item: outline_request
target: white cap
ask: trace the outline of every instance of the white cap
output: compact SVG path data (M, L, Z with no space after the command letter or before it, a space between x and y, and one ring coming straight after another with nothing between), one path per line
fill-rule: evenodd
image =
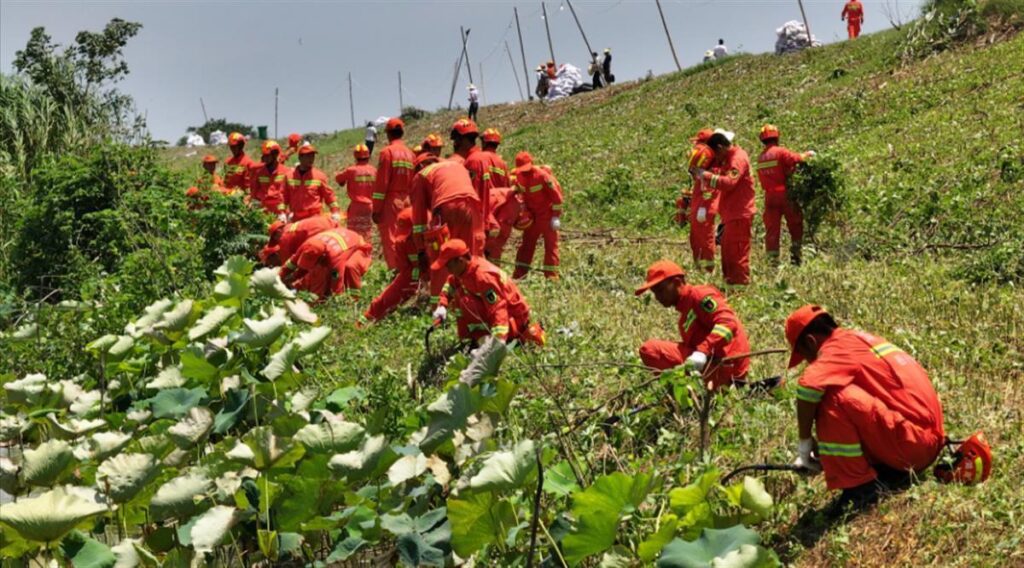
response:
M475 89L476 88L474 84L470 83L467 88L469 90Z
M735 133L730 131L725 130L721 128L718 128L714 130L713 134L720 134L724 136L731 144L735 137Z

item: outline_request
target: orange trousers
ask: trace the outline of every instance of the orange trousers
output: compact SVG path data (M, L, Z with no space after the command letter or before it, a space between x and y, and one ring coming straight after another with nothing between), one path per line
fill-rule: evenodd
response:
M450 239L459 239L465 242L473 256L482 256L485 242L484 225L479 208L475 202L467 198L461 198L444 203L435 210L434 222L435 226L443 224L449 228ZM430 271L430 290L432 303L436 304L449 273L446 268Z
M693 350L681 342L655 339L650 339L643 343L638 352L644 365L659 370L668 370L682 365L688 357L692 354ZM749 368L749 359L746 358L722 364L712 360L707 363L713 368L707 380L712 383L712 390L728 385L736 381L744 381Z
M534 216L533 223L523 232L522 241L517 252L513 276L514 280L522 278L529 272L539 239L543 236L544 244L544 259L542 269L545 276L549 278L557 278L559 274L559 267L560 263L558 245L558 231L551 227L551 220L554 215L550 212Z
M854 39L859 37L861 29L861 21L848 21L847 27L848 29L848 35L849 39Z
M397 198L391 197L385 199L378 228L381 241L382 254L389 270L396 270L399 265L400 252L396 243L399 237L397 225L397 219L400 212L410 204L407 196Z
M349 203L347 211L347 228L359 234L367 243L372 245L373 226L372 219L372 204Z
M770 256L779 254L782 218L785 219L791 241L794 245L798 245L802 242L803 234L803 217L802 212L798 205L787 199L784 193L767 194L765 198L765 209L763 215L763 219L766 232L765 239L765 249Z
M379 321L414 296L418 290L421 282L425 281L427 274L426 267L417 260L409 259L413 262L404 266L396 274L394 278L382 292L374 299L364 314L364 318L373 321Z
M493 262L500 261L505 246L511 235L512 229L511 225L506 224L489 232L486 237L485 250L485 255L487 259Z
M944 437L942 432L917 426L856 385L851 384L832 392L828 392L818 406L815 425L818 442L818 450L828 489L847 489L872 481L878 476L871 464L882 464L896 470L920 472L929 466L938 456L943 447Z
M748 218L725 221L721 244L722 251L721 253L722 273L727 285L746 285L750 283L751 220Z
M317 295L321 301L326 300L329 295L338 295L345 292L351 297L355 299L359 298L362 277L368 269L372 259L362 250L354 250L344 257L342 266L334 266L319 264L312 270L306 272L296 279L292 287L297 290L305 290Z
M699 207L692 203L689 214L690 233L689 240L695 266L704 271L710 273L714 271L716 249L715 238L716 227L715 223L716 213L713 209L709 209L704 222L697 221L697 211Z

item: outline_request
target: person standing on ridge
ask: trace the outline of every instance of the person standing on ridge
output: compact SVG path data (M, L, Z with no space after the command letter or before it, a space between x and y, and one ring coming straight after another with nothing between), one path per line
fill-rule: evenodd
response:
M299 165L287 173L282 202L278 209L283 219L292 222L322 214L325 205L330 209L331 219L336 223L340 223L341 215L334 192L327 177L321 170L313 166L318 151L313 145L307 143L298 150Z
M755 166L760 184L764 192L764 208L763 219L766 231L765 240L765 248L770 261L778 265L780 244L781 222L784 217L791 240L790 250L792 263L798 266L801 262L801 255L803 232L803 217L799 206L787 197L787 180L795 171L797 164L815 155L813 151L798 153L779 145L780 133L778 127L766 123L761 130L759 136L765 148Z
M550 171L533 163L533 157L527 152L523 151L516 155L515 185L516 191L522 194L526 209L530 212L533 221L525 230L516 257L513 279L520 279L526 276L531 267L538 240L543 236L544 242L544 258L542 270L546 278L558 279L560 263L558 243L561 217L564 198L561 186Z
M230 191L240 190L248 192L250 185L249 177L251 168L257 165L245 152L246 137L240 133L232 132L228 138L228 145L232 156L225 161L224 174L224 187Z
M717 45L712 49L715 59L723 59L729 55L728 49L725 44L724 39L719 39Z
M832 514L843 513L848 506L863 507L877 500L881 491L909 483L910 473L920 473L938 458L946 440L941 402L926 372L915 359L898 347L882 338L865 333L841 328L825 309L816 305L805 305L792 313L785 322L785 335L792 352L788 365L790 370L804 361L808 363L796 387L798 432L797 465L812 473L824 472L828 490L843 490L841 495L830 507Z
M749 158L745 151L733 143L734 133L719 129L707 140L707 145L716 155L711 169L697 168L691 173L707 187L719 193L719 212L724 228L721 240L721 253L722 273L727 285L746 285L750 283L750 256L752 219L756 212L755 198Z
M610 48L605 48L601 64L603 73L603 80L606 86L615 82L615 78L611 71L612 55Z
M357 163L336 174L335 179L338 186L346 189L349 200L349 204L347 212L347 227L356 232L368 243L372 243L373 222L372 217L372 196L374 191L376 178L376 168L369 163L370 157L370 150L365 144L359 144L353 148L353 155Z
M413 181L415 156L403 141L405 124L400 118L392 118L386 122L385 130L389 144L379 154L375 187L373 194L373 222L377 225L381 240L383 256L390 271L398 268L398 251L395 245L396 233L395 223L398 215L404 208L409 206L409 192Z
M860 34L862 24L864 20L864 9L860 0L848 0L844 6L841 16L841 21L845 20L847 23L848 35L848 39L856 39Z
M468 111L468 116L470 120L475 121L477 120L477 115L479 107L479 91L472 82L467 88L468 92L468 100L469 104Z
M639 351L643 364L659 372L684 365L700 373L708 372L706 388L712 390L744 382L750 366L748 356L724 362L724 358L749 354L750 348L744 326L721 292L713 286L687 284L685 270L670 260L658 260L648 268L645 283L634 291L639 297L649 290L664 308L673 308L679 312L678 328L682 341L651 339L642 344Z
M377 130L373 123L374 122L367 122L364 137L364 143L372 154L373 149L375 145L377 137Z

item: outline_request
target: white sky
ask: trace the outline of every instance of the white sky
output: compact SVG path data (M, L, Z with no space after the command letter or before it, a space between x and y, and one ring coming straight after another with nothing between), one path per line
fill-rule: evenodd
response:
M405 104L431 110L447 105L455 63L460 51L459 25L470 28L469 53L475 81L485 104L519 99L504 41L508 40L520 82L525 82L512 8L518 6L529 68L549 59L540 2L474 1L241 1L137 0L129 2L0 0L0 69L10 73L15 50L23 48L33 27L43 25L58 43L70 43L79 29L99 30L113 17L140 22L145 26L124 51L131 73L119 87L134 97L155 138L176 141L188 126L204 122L199 100L202 96L209 116L269 127L273 137L274 87L280 87L278 137L290 132L329 131L350 127L347 73L352 72L356 123L399 112L397 71L402 71ZM800 15L797 0L663 0L662 5L683 67L694 64L722 37L731 50L758 52L773 50L776 28ZM619 81L675 70L654 0L575 0L573 4L594 50L613 49L613 72ZM573 63L585 70L589 55L564 0L546 2L557 61ZM843 0L804 0L813 35L827 43L846 38L845 24L839 20ZM885 5L898 6L907 18L916 15L922 0L867 0L864 33L888 28ZM467 79L463 66L455 101L465 105Z

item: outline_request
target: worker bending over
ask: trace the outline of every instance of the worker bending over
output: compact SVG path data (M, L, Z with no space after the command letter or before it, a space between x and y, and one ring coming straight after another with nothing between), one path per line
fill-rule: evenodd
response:
M687 284L684 269L669 260L659 260L649 267L645 283L634 291L637 297L649 290L663 307L673 308L679 312L678 328L682 341L650 339L641 346L639 352L644 365L660 371L684 365L704 374L708 388L714 390L731 384L744 382L750 365L748 356L728 361L722 361L728 357L748 355L750 348L746 332L738 317L719 290L709 285L693 285Z
M485 249L485 256L492 262L500 261L504 247L510 236L513 228L523 231L531 225L533 220L531 214L526 210L522 195L513 188L507 187L496 187L491 190L490 197L491 202L489 209L491 213L488 219Z
M304 242L313 236L322 232L338 228L338 224L328 216L320 214L290 223L285 223L279 220L270 225L268 245L264 246L259 255L262 262L268 266L279 266L289 259Z
M320 301L324 301L331 295L337 295L347 292L351 298L358 300L362 277L368 269L371 262L371 247L356 232L343 228L337 228L319 233L305 241L281 269L280 275L283 282L296 290L305 290L318 296Z

